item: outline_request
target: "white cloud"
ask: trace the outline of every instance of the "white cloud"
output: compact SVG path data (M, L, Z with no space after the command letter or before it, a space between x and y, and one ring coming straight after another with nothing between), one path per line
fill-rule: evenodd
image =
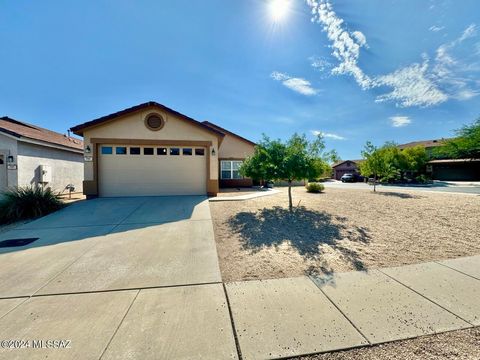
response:
M275 71L270 74L271 78L277 81L281 81L283 85L292 90L303 95L309 96L316 95L319 90L312 87L311 83L307 80L302 78L290 77L289 75Z
M406 116L392 116L394 117L390 117L391 123L393 127L403 127L408 125L412 122L410 118Z
M366 36L360 31L350 32L340 17L334 12L329 0L306 0L312 11L312 21L321 24L331 43L332 55L339 61L338 65L331 70L331 74L347 74L352 76L363 90L386 87L392 88L389 92L377 96L376 101L380 102L393 101L400 107L427 107L440 104L450 99L467 100L480 94L480 88L476 81L478 75L471 75L472 71L480 71L480 63L476 58L468 64L464 61L459 61L450 54L450 50L464 41L477 35L477 26L473 23L466 28L458 39L440 46L431 66L427 55L422 54L423 62L408 65L388 74L373 76L366 75L358 64L360 55L360 49L368 46ZM436 32L445 28L440 26L433 26L428 30ZM480 49L480 45L471 52L473 58Z
M325 138L329 138L335 140L346 140L346 138L342 136L332 133L323 132L318 130L312 130L311 133L315 136L321 135L321 136Z
M352 31L352 36L356 39L358 44L362 47L363 46L368 48L368 46L367 41L365 36L362 32L358 31L354 31L353 33Z
M329 61L322 57L315 56L311 56L309 59L312 67L316 70L320 72L322 72L332 67L332 65Z
M359 31L351 33L346 30L343 25L344 21L336 15L332 8L331 4L326 0L307 0L307 4L311 7L313 16L312 21L316 22L323 25L323 29L327 34L328 39L332 42L331 48L333 49L332 55L339 61L339 65L332 69L332 74L349 74L353 76L362 89L368 89L371 85L371 79L359 68L358 63L360 52L360 48L367 45L365 35Z
M475 24L471 24L465 29L458 41L461 42L476 35L476 26Z
M430 27L429 30L430 31L434 32L438 32L444 29L446 27L442 26L438 26L434 25Z
M448 96L439 89L436 85L429 77L427 73L428 67L428 59L421 64L414 64L397 70L393 73L381 76L376 79L377 86L388 86L393 89L391 92L378 96L375 102L394 101L401 107L409 107L413 106L426 107L439 104L447 100Z

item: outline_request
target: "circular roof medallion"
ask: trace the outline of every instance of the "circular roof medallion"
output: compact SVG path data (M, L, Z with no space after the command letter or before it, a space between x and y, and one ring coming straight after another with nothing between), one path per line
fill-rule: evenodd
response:
M162 116L158 114L154 113L147 115L145 119L145 123L146 127L153 131L157 131L161 129L164 126L165 122Z

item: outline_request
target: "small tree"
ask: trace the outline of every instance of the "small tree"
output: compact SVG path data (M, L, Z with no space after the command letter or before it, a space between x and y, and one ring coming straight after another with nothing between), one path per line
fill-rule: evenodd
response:
M285 180L288 184L289 210L293 210L293 204L291 190L292 182L296 180L300 180L316 178L325 171L327 166L326 162L322 159L321 154L325 147L322 137L318 136L315 141L309 142L305 135L299 135L295 133L288 141L284 142L280 140L272 140L264 135L263 139L256 147L254 154L245 160L240 169L240 173L245 176L258 180L266 179L269 180Z
M374 193L376 190L376 184L378 176L384 172L384 161L383 157L378 148L373 145L369 140L367 142L362 153L364 160L360 165L360 171L362 175L368 177L372 175L374 176Z

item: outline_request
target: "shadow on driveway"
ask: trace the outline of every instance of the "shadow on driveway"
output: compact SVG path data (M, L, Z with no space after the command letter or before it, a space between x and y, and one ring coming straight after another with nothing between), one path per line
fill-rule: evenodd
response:
M341 253L343 260L353 265L356 270L364 270L365 266L356 251L343 245L342 240L349 240L355 242L367 243L371 240L366 228L349 225L346 225L347 218L332 215L325 212L311 210L302 206L297 208L292 212L285 208L277 207L262 209L257 212L241 212L229 219L229 224L233 230L241 235L244 249L255 252L259 251L264 247L278 246L285 242L289 242L292 247L305 259L320 259L322 254L319 246L325 244ZM315 271L320 271L327 275L331 270L327 268L321 267Z

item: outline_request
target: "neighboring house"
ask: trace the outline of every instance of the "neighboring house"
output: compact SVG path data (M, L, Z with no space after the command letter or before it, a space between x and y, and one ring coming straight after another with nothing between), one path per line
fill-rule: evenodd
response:
M214 196L218 193L220 185L228 186L251 185L251 180L240 177L238 170L242 160L253 153L254 143L209 122L200 122L155 102L148 102L75 126L71 130L76 134L84 137L85 149L85 169L84 192L88 197L105 196L206 195Z
M67 185L71 184L75 186L75 191L82 191L83 169L83 141L27 123L21 122L5 116L0 118L0 190L9 187L40 185L51 188L56 191L63 191Z
M480 180L480 159L439 159L437 160L432 160L427 163L426 172L435 180L458 181L467 181ZM433 150L435 147L442 146L442 142L449 139L433 139L435 140L418 141L400 145L398 147L402 150L406 148L412 147L420 145L425 147L426 151L429 156L432 155Z
M346 174L353 174L359 176L360 176L360 172L358 167L359 163L363 160L342 160L337 162L332 165L333 173L333 178L337 180L340 180L343 175Z
M436 180L455 181L480 181L480 159L440 159L427 162L427 173L431 174L432 179Z
M428 155L431 156L434 148L438 147L443 145L442 142L449 139L441 138L443 139L436 139L420 141L416 141L398 145L397 147L401 150L417 146L421 146L424 147Z

